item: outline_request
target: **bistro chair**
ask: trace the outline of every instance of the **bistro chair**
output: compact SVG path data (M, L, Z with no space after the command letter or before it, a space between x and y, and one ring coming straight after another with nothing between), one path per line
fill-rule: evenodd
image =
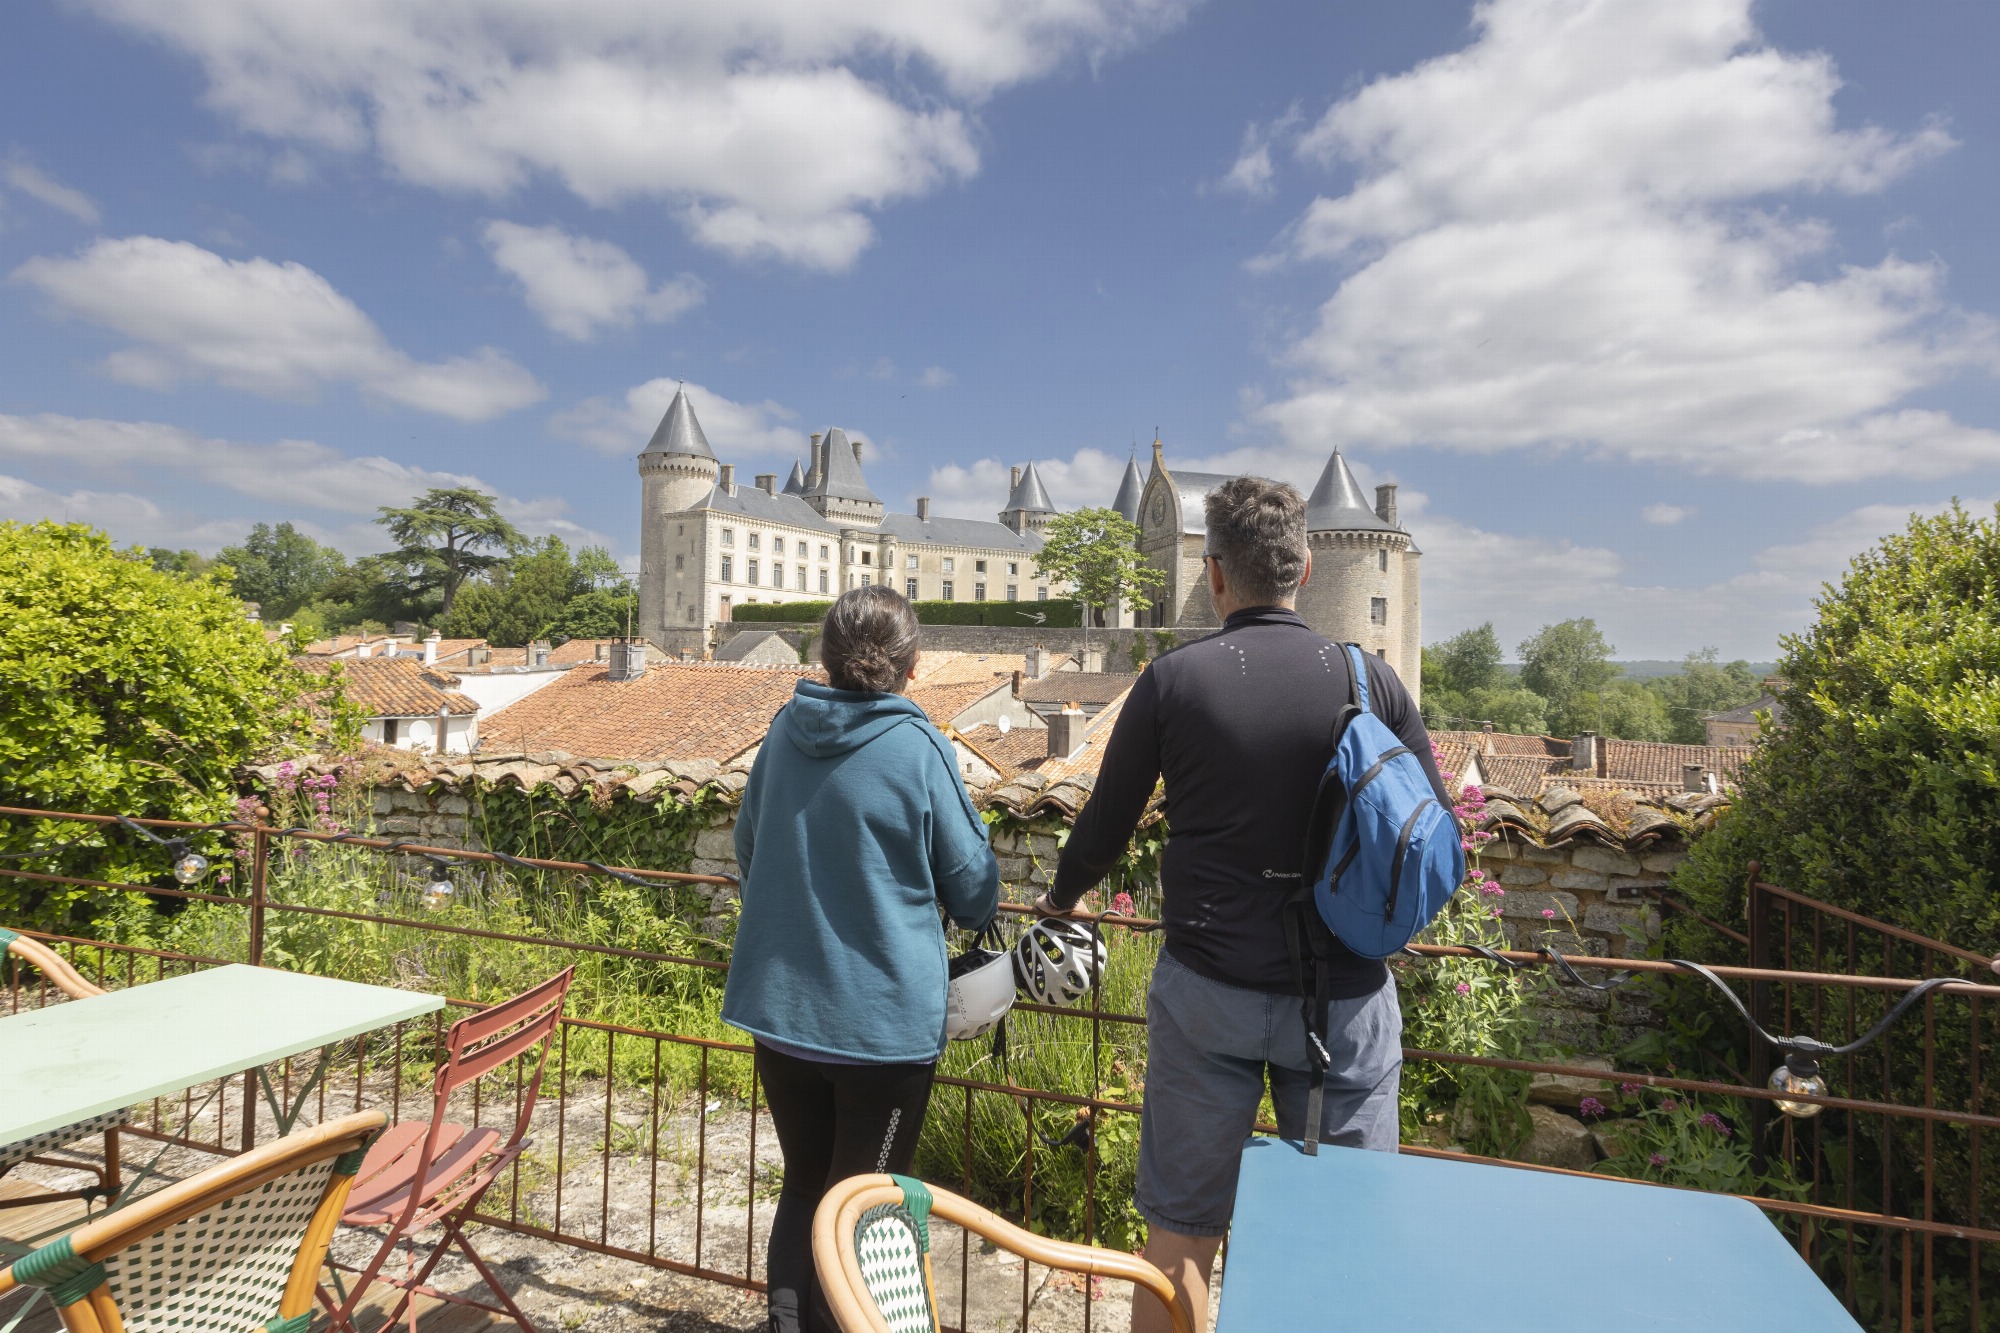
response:
M0 1297L19 1288L39 1288L49 1295L69 1333L307 1333L317 1276L367 1142L387 1123L381 1111L367 1111L347 1116L277 1139L90 1222L17 1260L0 1274Z
M119 1130L130 1121L130 1110L120 1109L0 1147L0 1177L26 1162L88 1172L96 1177L97 1184L72 1190L39 1192L25 1197L0 1199L0 1209L35 1206L72 1198L88 1204L95 1199L115 1197L121 1187L119 1163ZM0 958L16 958L35 967L53 986L72 1001L103 995L104 990L85 979L68 961L41 942L0 927ZM103 1162L53 1155L59 1150L98 1133L104 1136Z
M377 1280L403 1289L404 1295L383 1325L394 1325L417 1293L509 1317L528 1333L535 1331L494 1272L472 1246L463 1229L487 1190L530 1144L527 1134L547 1060L549 1042L559 1022L573 967L520 995L456 1022L445 1036L445 1059L435 1075L433 1113L428 1120L402 1122L389 1129L368 1153L341 1221L348 1226L388 1228L372 1260L360 1270L329 1264L338 1271L358 1272L353 1288L339 1301L322 1286L319 1298L333 1317L334 1328L356 1333L352 1316L367 1290ZM519 1089L519 1111L510 1132L448 1120L450 1096L458 1089L517 1059L533 1069ZM454 1245L467 1257L501 1304L497 1306L424 1285L437 1263ZM420 1267L400 1277L381 1271L397 1245L440 1223L444 1233Z
M813 1250L818 1281L842 1333L938 1333L940 1327L930 1263L929 1222L933 1217L953 1223L1027 1260L1063 1270L1130 1281L1165 1303L1176 1333L1193 1333L1190 1317L1164 1274L1142 1258L1117 1251L1054 1240L1033 1234L954 1193L899 1175L869 1174L848 1178L831 1187L816 1210L813 1226Z

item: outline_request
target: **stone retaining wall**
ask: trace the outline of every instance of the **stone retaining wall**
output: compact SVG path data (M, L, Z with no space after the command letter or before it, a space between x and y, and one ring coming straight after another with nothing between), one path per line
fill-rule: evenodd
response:
M921 628L920 644L925 649L1022 656L1037 644L1059 653L1078 653L1084 644L1084 631L1080 628L943 625L926 625ZM1106 672L1130 674L1133 669L1131 654L1135 637L1140 639L1147 659L1159 652L1154 630L1092 628L1088 635L1089 645L1103 651ZM715 639L718 646L740 633L775 629L796 645L799 629L812 629L817 637L817 626L795 626L782 623L732 622L715 626ZM811 655L817 660L816 644Z

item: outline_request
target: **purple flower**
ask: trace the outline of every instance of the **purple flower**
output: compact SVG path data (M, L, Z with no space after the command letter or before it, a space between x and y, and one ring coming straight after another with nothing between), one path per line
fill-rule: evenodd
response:
M1651 1165L1655 1167L1665 1167L1668 1163L1668 1158L1663 1153L1655 1152L1650 1155L1648 1160Z
M1711 1112L1702 1114L1699 1120L1699 1125L1720 1133L1726 1137L1732 1133L1731 1127L1716 1114Z
M1595 1097L1586 1096L1579 1102L1579 1115L1584 1118L1593 1118L1600 1117L1606 1114L1607 1109L1603 1103Z
M1486 875L1484 871L1478 868L1472 868L1468 874L1468 879L1473 882L1478 882L1486 879Z
M1470 993L1471 988L1468 982L1464 981L1459 981L1455 988L1458 994L1464 995Z
M1676 1099L1672 1098L1664 1098L1660 1104L1660 1110L1670 1113L1677 1111L1680 1105Z
M1642 1085L1632 1082L1624 1082L1620 1084L1620 1093L1627 1096L1635 1095L1640 1089Z

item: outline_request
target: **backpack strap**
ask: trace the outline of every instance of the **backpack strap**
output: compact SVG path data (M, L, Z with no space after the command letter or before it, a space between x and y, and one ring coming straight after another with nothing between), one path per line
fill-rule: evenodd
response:
M1357 644L1350 643L1345 645L1346 654L1349 660L1352 685L1351 696L1361 711L1365 712L1372 711L1370 703L1364 654Z
M1324 932L1324 924L1319 922L1309 882L1288 897L1283 914L1295 986L1301 994L1302 1015L1308 1038L1308 1054L1312 1065L1302 1146L1306 1155L1317 1155L1319 1141L1325 1077L1330 1066L1330 1053L1325 1043L1324 1023L1330 1002L1331 970L1316 944L1315 923ZM1313 975L1310 986L1307 981L1307 971Z

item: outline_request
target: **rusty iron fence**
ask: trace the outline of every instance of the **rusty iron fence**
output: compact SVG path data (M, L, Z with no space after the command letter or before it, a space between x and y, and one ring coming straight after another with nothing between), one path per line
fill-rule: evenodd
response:
M1803 1183L1804 1198L1745 1196L1782 1226L1836 1294L1872 1329L1998 1328L1981 1263L2000 1251L1983 1136L1999 1127L1989 1047L2000 987L1984 984L1996 962L1751 878L1747 966L1714 965L1709 971L1746 991L1752 1014L1775 1032L1852 1037L1927 977L1963 977L1924 996L1921 1019L1869 1050L1831 1063L1827 1095L1779 1094L1763 1084L1768 1055L1751 1043L1744 1076L1709 1077L1405 1048L1407 1061L1487 1067L1737 1100L1751 1107L1761 1143ZM571 1015L563 1020L552 1081L535 1116L536 1147L491 1194L478 1220L494 1227L747 1290L761 1290L758 1216L773 1204L780 1167L746 1043ZM271 897L273 850L284 843L337 840L386 855L472 863L495 861L579 878L602 874L661 884L719 884L717 877L531 858L258 824L201 825L0 807L0 818L144 826L166 837L201 830L238 841L247 873L234 893L63 876L0 861L0 878L240 909L248 925L244 957L222 958L30 930L104 985L132 985L225 962L262 965L272 923L294 913L380 928L473 937L548 950L551 959L593 955L722 974L725 960L457 925L416 916L291 904ZM1007 1198L985 1200L1019 1219L1038 1216L1037 1190L1079 1191L1082 1239L1099 1241L1104 1205L1100 1143L1136 1128L1137 1098L1102 1093L1118 1084L1106 1031L1142 1040L1144 1016L1108 1010L1098 994L1076 1009L1020 1004L1019 1011L1089 1028L1090 1076L1080 1090L941 1074L925 1133L958 1142L959 1170L929 1172L941 1185L972 1190L976 1118L993 1112L1021 1120L1019 1164ZM317 1090L320 1111L377 1104L400 1116L452 1019L479 1006L451 996L443 1014L359 1039ZM226 1155L255 1142L258 1101L250 1077L148 1108L134 1135ZM1515 966L1700 982L1672 961L1417 945L1421 957L1478 957ZM940 1255L941 1303L966 1329L975 1299L971 1244ZM476 1122L515 1114L519 1089L473 1087L462 1113ZM51 1000L17 964L9 965L0 1013ZM1404 1152L1541 1171L1562 1170L1412 1144ZM1159 928L1152 919L1102 913L1100 927L1143 937ZM1806 1120L1770 1114L1780 1096L1820 1111ZM1020 1327L1035 1296L1025 1263L1020 1266ZM289 1062L277 1074L286 1096L302 1073ZM1081 1326L1092 1327L1092 1292L1079 1291Z

